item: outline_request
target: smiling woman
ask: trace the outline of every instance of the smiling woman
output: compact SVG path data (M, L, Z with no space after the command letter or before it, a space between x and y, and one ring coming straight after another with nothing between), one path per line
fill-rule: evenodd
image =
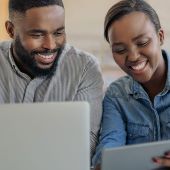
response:
M106 91L103 103L103 111L101 128L99 140L99 144L97 147L95 156L93 158L93 163L96 167L96 170L99 170L102 156L102 151L107 148L117 147L122 146L170 139L170 130L169 126L170 118L170 62L170 57L167 51L162 46L164 42L164 30L161 24L158 16L155 10L144 0L121 0L109 9L106 15L104 25L104 34L105 38L109 44L112 55L115 62L127 75L122 77L117 80L112 82ZM169 164L170 168L170 157L166 155L162 157L156 157L154 160L157 164L166 166Z
M1 24L0 31L0 40L8 39L9 37L6 32L5 28L5 24L4 24L8 16L7 11L8 0L1 0L0 3L0 26Z

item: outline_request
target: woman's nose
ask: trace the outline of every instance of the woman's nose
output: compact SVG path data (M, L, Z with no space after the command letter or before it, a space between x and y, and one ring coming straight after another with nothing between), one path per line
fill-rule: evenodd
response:
M130 49L127 54L127 60L129 61L133 61L131 62L136 61L137 61L140 55L138 49L135 47L134 47Z

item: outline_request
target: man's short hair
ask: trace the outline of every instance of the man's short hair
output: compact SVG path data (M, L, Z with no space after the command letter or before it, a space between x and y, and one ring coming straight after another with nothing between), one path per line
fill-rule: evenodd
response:
M63 7L64 9L64 6L62 0L9 0L9 6L8 4L9 11L9 15L11 18L14 12L20 13L24 13L23 14L29 9L37 7L41 7L53 5L57 5Z

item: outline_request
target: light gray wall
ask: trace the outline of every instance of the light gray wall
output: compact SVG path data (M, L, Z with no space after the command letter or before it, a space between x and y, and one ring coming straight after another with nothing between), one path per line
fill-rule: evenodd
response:
M120 1L118 0L64 0L64 2L66 10L66 24L67 38L69 42L77 46L78 47L86 50L96 54L100 58L102 58L105 53L107 53L108 47L108 45L104 39L103 34L103 24L105 15L108 9L110 8L113 3ZM170 19L169 15L170 5L170 0L145 0L148 2L152 5L157 12L160 18L162 25L165 30L165 35L166 41L164 47L169 48L170 48L170 23L169 25Z
M170 12L170 1L168 0L147 0L153 7L155 9L159 16L161 23L162 27L165 31L165 42L163 48L164 48L170 51L170 14L169 16Z
M65 5L66 13L66 26L67 36L68 42L80 48L92 53L98 57L101 63L102 68L105 80L107 85L112 81L124 74L120 70L113 61L109 47L103 36L103 26L104 18L108 9L115 3L120 0L63 0ZM160 18L162 26L165 31L165 42L163 47L170 50L170 12L170 0L145 0L152 5L157 12Z

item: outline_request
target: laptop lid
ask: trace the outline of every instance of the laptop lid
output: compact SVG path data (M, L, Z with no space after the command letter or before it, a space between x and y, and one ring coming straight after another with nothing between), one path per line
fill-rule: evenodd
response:
M89 107L88 103L82 102L68 102L64 103L43 103L21 104L4 104L0 106L0 169L3 170L73 170L90 170L90 135Z
M104 149L102 155L102 170L154 170L158 169L158 166L157 165L153 163L152 158L156 156L162 156L165 152L170 150L170 140L166 140L168 141L153 142L142 144L128 145L116 148Z

